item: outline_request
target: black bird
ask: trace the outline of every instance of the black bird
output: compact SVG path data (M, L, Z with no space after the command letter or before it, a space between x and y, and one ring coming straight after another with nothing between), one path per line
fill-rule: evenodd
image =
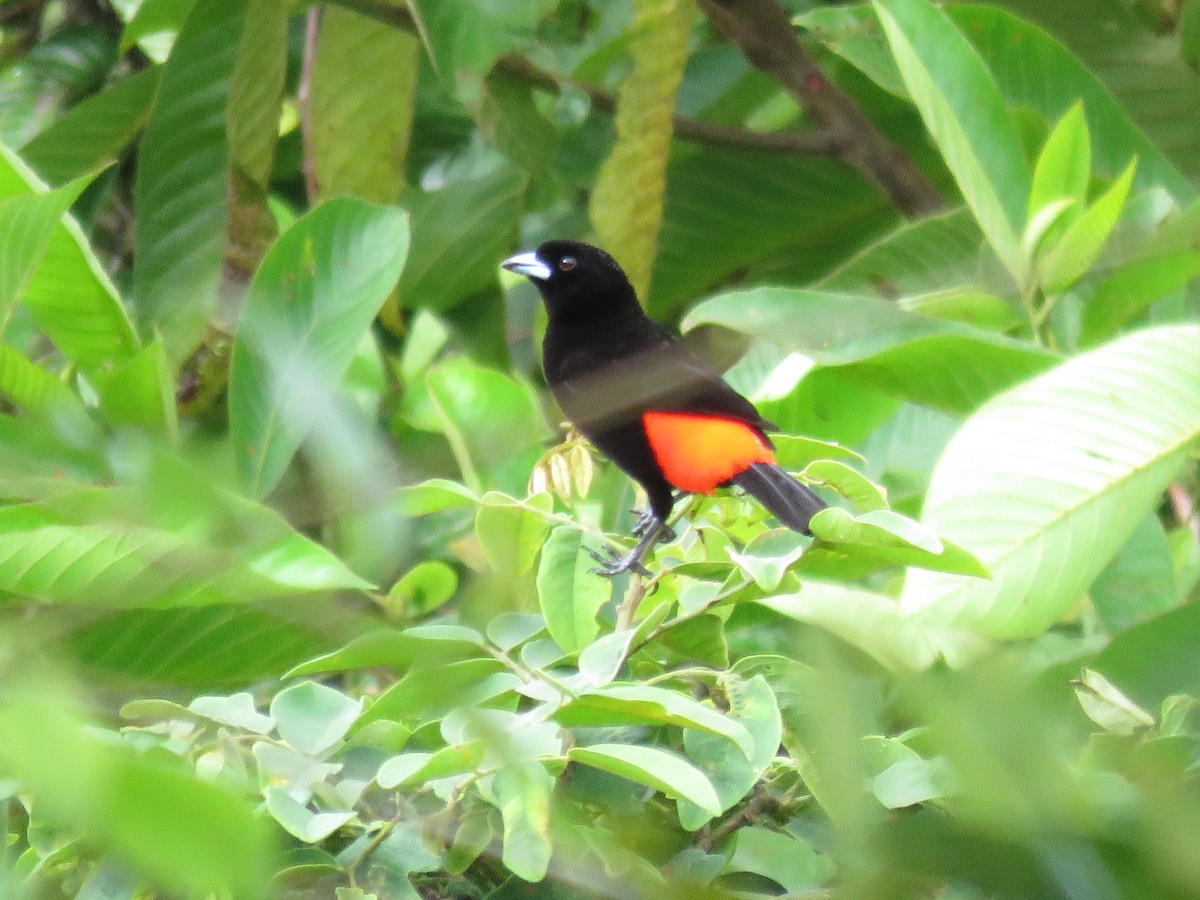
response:
M631 570L646 573L640 561L665 532L676 491L711 494L716 488L733 484L745 489L789 528L808 534L810 518L827 505L816 494L777 466L767 430L778 430L760 415L751 402L727 385L705 361L687 349L680 339L645 314L626 275L610 254L582 242L553 240L503 261L502 267L530 278L540 291L549 316L543 347L545 379L566 416L598 449L645 489L650 505L633 532L641 539L627 555L591 553L602 566L596 572L610 576Z

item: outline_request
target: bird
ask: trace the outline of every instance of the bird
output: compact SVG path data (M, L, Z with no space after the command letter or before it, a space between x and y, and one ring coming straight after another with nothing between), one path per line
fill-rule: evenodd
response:
M542 349L544 373L548 387L568 420L606 457L643 488L649 504L634 526L635 546L627 553L588 551L599 565L593 571L608 577L631 571L649 575L642 561L661 538L671 539L667 521L679 493L712 494L717 488L736 485L757 499L785 526L808 535L811 517L828 505L810 489L777 465L768 432L779 430L676 335L646 314L626 274L610 253L580 241L554 239L503 260L501 267L530 279L541 295L548 318Z

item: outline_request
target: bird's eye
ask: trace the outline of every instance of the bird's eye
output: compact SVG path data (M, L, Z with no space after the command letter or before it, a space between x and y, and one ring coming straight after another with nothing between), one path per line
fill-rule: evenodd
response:
M573 256L564 256L559 261L558 267L562 272L570 271L576 267L577 261Z

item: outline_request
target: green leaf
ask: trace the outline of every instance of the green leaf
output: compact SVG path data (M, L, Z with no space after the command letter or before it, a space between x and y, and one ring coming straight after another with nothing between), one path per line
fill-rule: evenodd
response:
M1128 735L1140 728L1152 728L1155 724L1154 718L1125 695L1111 682L1095 670L1085 669L1081 679L1073 683L1075 694L1085 713L1098 725L1108 732L1113 734Z
M396 281L407 251L407 220L401 211L342 197L322 204L300 219L280 237L264 259L249 288L235 334L230 382L230 430L242 481L254 495L263 496L274 487L313 425L329 412L328 405L374 317Z
M127 357L136 350L137 340L131 322L101 264L89 246L81 228L70 216L55 216L61 223L54 228L41 254L41 263L23 281L22 303L41 328L68 358L88 370ZM28 196L33 207L18 213L22 206L14 206L10 215L31 216L43 223L56 208L87 183L86 177L48 194L43 183L12 153L0 147L0 203ZM40 225L21 237L12 237L14 250L35 247ZM15 265L3 278L21 277L21 266Z
M1114 179L1134 156L1140 161L1133 189L1137 192L1161 185L1182 202L1195 198L1195 190L1158 148L1169 132L1175 143L1195 141L1195 81L1189 83L1170 67L1160 41L1135 32L1132 22L1109 21L1102 26L1082 28L1078 25L1116 12L1115 19L1130 19L1128 10L1109 0L1080 0L1067 8L1038 3L1036 9L1043 20L1056 20L1069 43L1086 51L1085 56L1103 64L1103 70L1088 66L1045 31L1007 10L983 4L953 4L946 11L977 49L1010 106L1036 109L1048 121L1055 121L1081 101L1090 126L1093 173ZM1137 108L1146 125L1161 135L1159 142L1147 138L1125 110ZM1145 92L1146 77L1154 78L1155 90ZM1114 99L1113 89L1120 90L1124 104Z
M913 297L947 289L947 285L973 285L996 293L1011 288L1011 282L1004 273L969 211L960 207L944 214L901 223L835 268L814 285L823 290L836 293L873 294L885 299Z
M265 189L270 179L280 124L279 120L287 65L289 0L249 0L240 44L231 77L226 115L231 163L250 181Z
M531 38L534 27L555 5L555 0L533 0L518 4L490 2L486 0L456 0L452 2L438 2L434 0L413 0L410 6L421 36L427 47L435 69L442 78L453 84L461 69L481 74L486 73L498 57L516 48L521 40Z
M431 192L413 192L405 197L414 224L410 259L400 283L399 297L403 306L445 310L484 290L497 281L497 263L513 246L528 177L518 170L505 166L490 174L468 180L456 181Z
M1056 200L1069 199L1077 201L1081 207L1085 203L1091 172L1091 146L1083 105L1077 102L1064 114L1047 138L1034 168L1027 217L1030 221L1041 210Z
M381 203L394 203L405 185L404 162L408 147L421 46L415 36L352 11L331 7L322 15L311 79L311 154L320 197L351 195Z
M694 729L722 737L736 746L746 758L752 758L754 753L753 739L743 726L716 711L674 691L654 686L613 684L581 695L559 709L553 718L567 726L611 726L642 723L667 724Z
M337 671L384 666L404 669L417 661L432 664L454 661L478 655L483 648L483 640L479 633L465 626L451 625L423 625L401 630L380 630L358 637L342 648L311 660L285 673L287 678Z
M136 44L154 60L161 63L170 49L175 33L182 27L188 15L196 4L196 0L142 0L131 17L127 21L121 37L120 51L123 55Z
M951 441L934 470L922 517L925 524L975 552L991 571L993 580L972 580L914 570L908 573L901 599L903 608L931 621L948 622L999 637L1035 636L1065 612L1079 597L1154 505L1200 435L1200 329L1190 326L1149 328L1084 354L996 398L968 420Z
M876 237L897 214L876 189L846 165L829 159L806 159L725 149L709 148L674 155L668 169L662 226L647 308L656 319L674 319L699 297L745 272L753 264L782 257L788 267L783 271L773 268L763 279L802 283L825 273L836 255Z
M362 700L352 700L343 693L315 682L307 681L287 688L277 694L271 702L270 713L275 721L280 737L297 750L308 754L317 755L330 748L345 736L362 711Z
M419 616L428 614L445 603L452 597L458 586L458 577L454 569L440 560L426 560L419 563L403 575L390 590L387 598L398 605L399 611L408 616Z
M792 22L801 27L835 53L849 61L879 85L895 95L907 98L908 94L895 62L887 50L876 18L872 14L868 3L829 7L816 7L794 17Z
M1094 660L1093 667L1113 682L1136 703L1144 708L1155 709L1170 695L1200 693L1200 655L1194 651L1200 638L1200 604L1191 603L1139 623L1118 634Z
M268 609L248 608L245 604L154 610L121 611L82 625L64 637L68 652L89 678L182 686L191 691L235 688L266 678L273 678L298 663L328 649L332 642L326 633L348 626L344 612L326 603L297 605L290 600L285 611L277 603Z
M834 875L834 866L828 858L819 854L806 842L790 834L777 832L764 827L752 826L738 829L733 835L726 851L731 853L724 869L726 873L746 872L758 874L778 883L790 896L810 894L826 885Z
M890 565L909 565L934 570L986 578L989 572L974 555L961 547L944 540L927 527L890 510L876 510L855 516L840 508L830 508L817 513L811 524L812 533L820 540L822 549L826 543L835 545L833 549L849 553L860 562L869 560ZM814 544L806 560L819 548Z
M303 582L312 571L304 560L294 570L284 565L271 572L276 560L272 558L272 547L263 548L261 557L255 559L252 552L243 557L231 550L195 540L178 532L109 519L95 508L107 504L103 491L80 498L86 500L82 516L58 510L59 500L44 505L22 504L0 509L0 525L5 535L5 552L0 558L0 590L52 602L121 608L244 603L292 594L306 589L291 576L299 571ZM335 567L332 580L320 579L320 589L365 585L343 568Z
M392 494L402 515L416 517L476 503L479 498L475 493L462 484L446 479L434 478L417 484L398 487Z
M692 730L684 731L684 747L687 757L709 777L724 810L728 810L745 796L764 775L776 756L782 739L782 721L774 693L764 677L759 674L747 679L735 674L728 674L722 678L721 684L728 696L730 704L729 716L744 726L751 735L756 750L750 760L734 750L727 741L712 735ZM678 808L681 823L685 829L695 831L711 818L707 812L681 801Z
M227 696L203 696L195 698L188 706L189 711L218 723L264 735L274 729L276 723L272 717L258 712L252 694L242 692Z
M989 332L952 322L941 322L903 311L893 302L869 297L777 288L761 288L719 295L699 304L683 319L685 331L704 325L717 325L779 345L812 358L819 366L835 367L852 380L913 401L952 412L968 412L991 395L1051 366L1057 357L1045 350Z
M1059 291L1069 286L1085 274L1098 257L1121 213L1136 169L1136 162L1131 162L1118 179L1062 233L1061 237L1039 261L1039 270L1043 288L1048 291Z
M936 651L925 630L920 624L906 617L894 599L866 590L806 579L798 593L786 594L761 599L756 602L788 618L819 626L866 653L889 670L902 672L921 670L931 665L936 658Z
M872 779L872 793L883 806L889 809L901 809L944 797L951 793L953 785L952 775L944 758L928 759L916 758L896 761Z
M284 790L272 785L264 790L265 805L269 813L287 832L303 842L311 844L319 843L355 818L354 811L315 813L297 801Z
M375 781L384 789L410 786L452 776L476 771L484 757L486 745L481 739L462 744L443 748L434 753L405 753L387 760L380 766Z
M740 552L730 549L728 553L730 560L750 576L757 585L766 591L775 590L792 564L802 556L808 543L804 537L789 529L770 529L756 535Z
M359 719L356 730L372 722L382 720L398 722L415 730L429 722L441 718L454 709L475 707L511 693L522 684L520 678L504 669L503 663L491 657L445 663L436 667L436 677L431 677L430 667L424 659L420 668L416 668L381 694Z
M489 565L497 572L512 577L520 576L531 570L550 529L548 514L552 512L553 500L548 494L535 494L526 501L520 501L496 492L490 492L481 499L476 519L475 530L482 552Z
M583 533L574 527L558 526L553 529L542 548L537 575L537 587L540 608L550 635L566 653L575 654L590 645L600 631L596 616L612 594L611 582L591 571L596 564L587 551Z
M1018 134L995 83L981 57L943 11L924 0L875 0L874 4L908 91L985 235L1008 270L1020 284L1025 264L1020 257L1017 237L1023 229L1026 204L1030 193L1030 176Z
M5 767L36 796L40 816L70 825L73 832L84 834L91 845L105 848L159 885L184 893L228 892L236 896L263 896L266 891L267 861L273 853L268 830L241 799L195 778L183 765L157 754L139 754L115 736L73 717L69 690L43 678L35 685L10 682L0 709L0 741L5 749ZM71 686L72 695L78 696L79 686Z
M800 474L800 478L808 484L827 487L835 491L847 499L857 508L865 512L888 507L887 494L886 489L855 469L837 460L818 460L808 465Z
M99 170L117 159L142 128L149 117L158 79L158 67L149 67L116 81L111 87L73 107L21 148L21 157L49 184L62 185L74 179Z
M1111 337L1124 325L1159 299L1183 287L1200 273L1200 251L1182 250L1130 263L1107 276L1095 289L1084 308L1078 341L1080 347L1091 347Z
M798 471L808 464L818 460L841 458L850 459L860 462L865 462L864 458L855 451L836 442L824 441L809 437L785 434L772 434L771 439L774 444L777 463L782 467L790 471Z
M127 360L108 370L94 374L93 379L97 382L100 409L106 423L111 426L135 425L174 439L177 435L178 425L174 377L161 340L155 340Z
M243 21L249 0L198 0L187 17L160 76L155 103L142 140L134 192L137 254L134 261L133 300L143 328L160 330L173 360L188 353L202 340L204 325L216 302L225 247L226 201L229 188L226 110Z
M1138 622L1176 607L1180 603L1170 545L1162 525L1154 514L1145 517L1090 587L1089 593L1098 615L1110 634L1116 634Z
M493 778L491 787L504 824L502 861L507 868L518 877L530 882L539 882L545 877L552 851L550 836L550 819L551 797L554 781L539 762L517 762L503 767Z
M94 428L87 409L75 393L56 377L28 359L11 346L0 344L0 394L30 415L61 422L72 431L86 433Z
M620 744L598 744L585 747L575 747L568 751L568 758L653 788L676 800L686 800L713 816L721 814L721 802L707 777L683 758L659 748Z
M477 366L463 358L437 366L426 375L425 383L440 430L447 438L467 484L474 488L494 487L512 494L524 492L530 471L543 450L540 439L545 432L544 421L535 395L528 386L503 373Z

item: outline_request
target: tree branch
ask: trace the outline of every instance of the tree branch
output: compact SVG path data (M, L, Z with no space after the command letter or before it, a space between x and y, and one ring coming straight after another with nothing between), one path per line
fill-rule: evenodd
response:
M807 156L844 156L834 133L826 129L804 132L758 132L743 128L706 122L689 117L676 115L673 119L674 134L681 139L708 146ZM539 67L518 54L508 54L497 61L495 70L511 76L542 90L559 93L568 88L578 89L587 95L594 108L602 112L611 113L615 110L616 93L601 88L564 79ZM325 0L326 4L344 8L380 22L415 33L417 29L415 21L407 8L390 4L381 0Z
M928 214L942 209L945 203L938 190L910 160L884 137L850 97L829 81L800 43L786 12L776 0L700 0L700 5L720 32L740 49L753 65L779 82L802 106L832 144L833 155L853 166L877 185L901 211L911 216Z

